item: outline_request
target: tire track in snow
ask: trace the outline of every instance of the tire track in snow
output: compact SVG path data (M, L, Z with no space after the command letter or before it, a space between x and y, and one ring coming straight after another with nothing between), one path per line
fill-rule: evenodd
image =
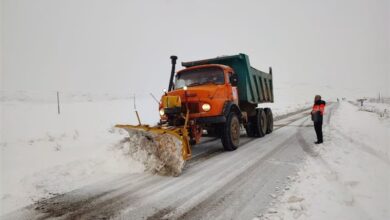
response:
M147 215L152 219L158 219L171 216L182 216L196 205L204 201L211 202L216 195L215 191L221 190L226 192L235 188L228 185L238 187L249 178L255 178L257 172L258 178L262 179L258 169L265 169L268 175L277 175L272 171L276 164L268 161L275 155L287 149L290 142L294 139L294 135L290 136L287 130L281 132L279 141L277 135L267 138L251 140L239 148L238 152L222 154L217 152L204 160L189 168L192 173L184 173L182 178L166 178L158 176L143 175L139 176L128 176L119 181L107 182L100 187L94 186L88 187L46 200L45 204L40 203L47 209L35 209L39 203L27 207L20 215L13 213L16 218L8 217L8 219L49 219L53 218L68 219L93 219L120 218L122 210L126 210L123 219L128 219L128 213L134 219L144 219ZM235 168L232 172L226 169L216 173L216 169L229 167L229 161L243 164L239 169ZM203 196L198 196L209 183L213 184L210 192L206 192ZM302 117L293 118L282 126L285 127L307 115L302 113ZM260 145L264 145L263 148L253 148L254 140L258 140ZM261 184L269 185L268 181L275 181L266 179ZM228 198L234 194L227 193L224 198ZM289 129L295 131L292 124ZM277 178L284 178L283 173ZM183 204L188 208L181 209ZM258 153L251 153L253 149ZM241 155L248 155L243 159ZM190 203L184 203L191 199ZM28 217L22 218L23 214ZM224 202L223 198L219 203ZM212 141L207 144L215 143ZM219 159L226 158L226 160Z
M192 208L187 211L181 210L181 214L175 213L171 213L163 219L177 218L180 219L198 219L205 212L210 211L217 215L220 220L224 218L219 216L218 212L224 212L230 207L226 207L226 202L229 206L229 201L235 201L239 200L240 204L234 206L238 211L234 212L233 209L231 219L239 219L240 210L243 210L246 204L250 203L254 196L250 197L242 198L242 194L246 193L248 183L248 179L258 179L260 170L267 171L269 176L275 173L274 167L282 165L296 168L296 164L283 162L281 164L271 160L276 155L289 148L293 141L295 135L293 135L274 147L274 149L264 156L259 159L243 172L225 184L226 186L219 189L198 204L192 206ZM262 178L261 182L262 186L256 186L261 188L273 184L268 183L275 180L271 178ZM307 121L305 120L298 126L301 126ZM212 219L216 218L216 216L208 216Z
M175 218L186 219L190 219L193 214L192 212L198 212L211 207L215 207L223 201L233 194L234 190L232 190L228 187L224 187L210 195L209 197L198 204L192 206L192 208L188 210L183 210L177 211L173 213L170 213L162 218L165 219ZM270 152L249 167L243 172L225 184L228 186L233 186L238 187L245 181L245 177L249 176L261 165L267 162L274 155L282 150L287 147L289 142L291 142L289 138L277 146ZM214 201L214 198L221 194L227 191L231 191L216 201Z

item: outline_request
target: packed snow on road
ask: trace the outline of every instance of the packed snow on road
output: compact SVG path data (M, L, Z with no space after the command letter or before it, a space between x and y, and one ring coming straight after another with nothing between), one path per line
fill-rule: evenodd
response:
M149 166L153 166L153 159L146 163L139 158L151 157L130 144L129 135L125 130L114 128L116 122L136 123L132 96L113 94L85 94L63 93L60 114L53 94L39 94L28 92L13 93L2 93L1 100L2 121L1 160L2 171L1 180L1 215L8 219L20 218L25 219L35 218L43 213L49 218L57 216L92 218L96 215L138 219L143 217L201 219L223 219L228 216L249 219L389 219L390 156L389 151L390 106L388 102L366 101L363 106L354 101L329 102L325 110L324 127L324 144L314 145L315 135L309 115L311 103L272 103L275 116L275 132L267 138L254 141L243 137L242 147L232 153L223 153L220 142L210 139L194 151L194 159L189 163L180 177L154 177ZM148 95L139 95L137 101L140 112L153 117L141 117L144 123L154 124L158 119L155 109L146 107L157 105ZM145 206L139 208L126 195L131 192L145 196L139 202ZM188 185L189 192L176 197L181 185ZM107 195L102 201L93 199L102 192ZM100 205L114 200L119 202L106 207ZM124 187L115 193L109 193L119 186ZM26 123L14 124L15 119ZM171 198L164 203L159 203L165 198ZM244 164L238 158L247 158ZM236 168L230 170L227 163ZM241 209L235 209L235 203Z
M134 112L133 94L127 95L122 93L114 94L80 93L60 92L60 114L58 114L58 108L56 100L56 92L32 92L28 91L10 92L2 91L1 96L1 151L1 215L6 214L44 199L48 199L79 188L115 178L124 174L144 173L149 168L136 157L142 155L129 145L128 139L129 135L126 131L113 127L117 123L138 124ZM153 124L159 120L156 102L147 94L137 94L136 105L141 117L142 123ZM308 102L297 103L293 102L271 104L276 118L311 107Z

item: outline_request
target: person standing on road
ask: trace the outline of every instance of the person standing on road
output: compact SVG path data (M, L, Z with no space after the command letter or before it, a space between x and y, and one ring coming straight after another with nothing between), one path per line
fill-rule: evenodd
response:
M315 144L319 144L323 143L323 136L322 129L323 117L326 103L322 100L320 95L316 95L314 101L314 103L311 114L312 118L313 123L314 121L314 126L317 138L317 142L315 142Z

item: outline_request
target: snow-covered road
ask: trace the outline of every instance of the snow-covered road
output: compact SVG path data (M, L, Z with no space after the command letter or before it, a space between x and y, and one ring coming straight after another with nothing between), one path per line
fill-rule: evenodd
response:
M4 219L44 219L57 217L61 219L103 219L108 218L131 219L173 219L177 218L196 219L252 219L268 207L270 203L280 192L287 182L289 175L294 174L306 153L311 153L311 147L315 137L313 127L307 112L303 112L275 122L275 131L263 138L253 140L243 137L241 147L233 152L225 152L211 149L222 149L218 140L210 141L197 147L206 151L198 150L196 157L188 163L184 171L180 177L165 177L146 174L138 174L124 175L119 178L114 178L45 200L40 201L27 207L4 216ZM328 119L337 105L328 107Z

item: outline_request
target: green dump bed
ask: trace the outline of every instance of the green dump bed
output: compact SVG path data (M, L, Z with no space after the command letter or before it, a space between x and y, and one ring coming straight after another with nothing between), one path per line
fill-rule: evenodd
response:
M222 64L231 67L238 76L238 88L239 98L240 102L247 102L252 104L256 104L268 102L273 102L273 92L272 73L266 73L256 69L250 66L249 57L245 54L237 54L239 55L227 56L220 57L209 59L196 61L186 62L182 62L183 67L188 67L206 64Z

